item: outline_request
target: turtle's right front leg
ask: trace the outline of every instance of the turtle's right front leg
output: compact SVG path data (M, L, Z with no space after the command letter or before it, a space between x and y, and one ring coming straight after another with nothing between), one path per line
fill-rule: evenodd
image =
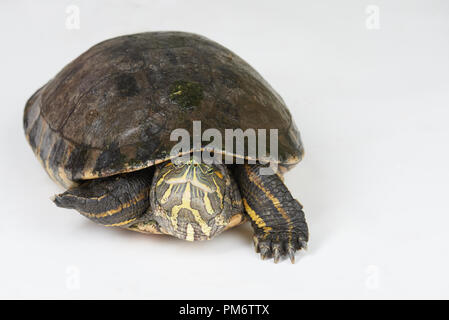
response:
M96 222L106 226L111 226L128 227L137 222L139 218L145 214L150 205L149 197L154 168L147 169L128 173L110 177L83 181L79 186L72 188L61 194L57 195L54 199L55 204L60 207L78 210L83 215Z

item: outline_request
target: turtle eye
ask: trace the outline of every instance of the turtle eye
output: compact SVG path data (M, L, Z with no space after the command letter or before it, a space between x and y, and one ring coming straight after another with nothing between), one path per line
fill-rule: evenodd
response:
M177 168L181 168L185 165L185 161L183 161L180 159L173 159L173 161L172 162L176 169Z
M184 162L180 162L174 165L176 166L174 167L178 168L182 168L186 165L185 164Z

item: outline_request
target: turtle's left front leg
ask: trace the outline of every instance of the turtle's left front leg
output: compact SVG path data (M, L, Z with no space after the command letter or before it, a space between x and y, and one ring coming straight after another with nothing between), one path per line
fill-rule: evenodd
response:
M257 252L261 253L262 258L273 257L275 262L278 262L281 256L288 255L293 263L296 251L306 246L308 239L308 230L301 204L293 197L281 179L277 174L265 175L260 175L259 169L263 166L259 164L255 165L245 164L243 165L236 165L234 170L235 176L239 184L242 198L245 209L251 221L255 233L254 240Z

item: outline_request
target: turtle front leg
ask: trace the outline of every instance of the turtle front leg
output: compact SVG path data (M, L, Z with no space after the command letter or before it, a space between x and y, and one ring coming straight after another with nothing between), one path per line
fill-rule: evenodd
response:
M57 206L70 209L75 209L87 218L105 226L118 227L130 227L139 222L150 206L149 196L153 174L153 168L147 169L105 178L82 181L79 186L72 188L61 194L55 196L53 201Z
M308 239L308 228L302 208L302 206L291 194L281 179L277 174L267 175L260 175L259 170L263 165L257 164L255 165L245 164L235 166L235 177L239 184L245 210L251 220L255 235L254 238L256 252L260 252L262 259L274 257L274 262L277 263L282 256L288 255L293 263L296 251L306 247Z

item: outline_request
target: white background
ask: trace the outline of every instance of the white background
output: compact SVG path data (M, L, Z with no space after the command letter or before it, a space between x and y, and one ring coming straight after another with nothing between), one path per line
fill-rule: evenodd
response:
M449 1L360 1L127 1L74 1L2 1L0 5L0 137L1 141L0 226L0 298L249 298L253 299L370 298L449 298L449 182ZM99 41L119 35L154 30L181 30L202 34L226 46L246 60L267 79L286 101L301 131L306 150L305 160L285 177L290 190L304 205L311 233L308 252L298 255L296 264L261 261L253 250L249 225L230 230L212 241L191 243L164 236L147 236L128 231L105 228L88 221L74 211L59 209L49 200L50 196L61 191L46 175L25 140L22 128L23 107L29 96L70 61ZM66 8L73 4L79 7L80 29L68 29ZM376 8L380 27L376 29Z

